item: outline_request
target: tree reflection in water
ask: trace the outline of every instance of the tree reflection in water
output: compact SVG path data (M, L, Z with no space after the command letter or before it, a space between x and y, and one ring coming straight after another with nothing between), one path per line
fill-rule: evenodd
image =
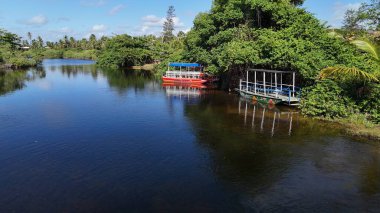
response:
M359 211L364 203L371 209L376 209L377 201L380 194L379 182L380 178L380 165L378 155L374 153L369 156L361 156L364 151L370 148L368 144L359 144L344 137L342 129L330 123L321 122L304 118L293 109L284 107L269 107L265 105L255 104L222 93L218 93L201 99L197 105L185 104L185 114L194 128L198 145L209 152L211 169L218 179L238 194L242 195L237 202L241 203L245 209L254 209L260 211L292 210L297 211L304 209L349 210L352 205L349 200L353 198L357 199L356 206ZM357 193L357 189L370 196L365 198ZM333 203L341 203L338 208Z
M36 67L38 68L34 68L26 70L0 70L0 95L6 95L6 94L14 92L14 91L23 89L25 86L27 81L33 81L37 79L41 79L46 77L46 73L43 67Z

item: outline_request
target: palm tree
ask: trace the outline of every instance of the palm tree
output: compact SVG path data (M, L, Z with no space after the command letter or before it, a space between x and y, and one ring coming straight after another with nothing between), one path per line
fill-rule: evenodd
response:
M335 78L342 78L359 79L363 81L376 82L380 81L379 80L375 75L359 69L354 67L348 68L350 67L337 66L333 67L328 67L322 70L320 76L321 79L330 77ZM373 42L369 40L362 39L358 39L350 42L354 45L359 49L369 54L374 60L375 61L380 64L380 46Z
M30 43L32 39L32 33L30 32L28 32L27 35L29 39Z

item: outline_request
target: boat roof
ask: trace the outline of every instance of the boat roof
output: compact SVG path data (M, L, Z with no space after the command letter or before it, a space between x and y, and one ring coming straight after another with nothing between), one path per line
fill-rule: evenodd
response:
M274 70L258 69L248 69L248 71L264 72L267 73L278 73L287 74L285 73L289 74L296 73L293 71L286 71Z
M169 66L174 67L201 67L201 65L197 63L186 63L176 62L172 62L174 63L169 63Z

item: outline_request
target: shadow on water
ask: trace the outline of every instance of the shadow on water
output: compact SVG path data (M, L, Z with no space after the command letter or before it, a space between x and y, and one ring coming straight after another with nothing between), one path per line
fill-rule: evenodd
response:
M212 171L223 184L239 195L236 202L240 204L244 210L267 211L304 211L308 209L331 211L338 210L376 210L379 206L378 201L380 197L380 164L378 147L368 153L364 150L370 149L370 145L353 142L343 136L341 129L329 123L325 123L304 118L294 109L283 107L270 107L258 104L253 104L244 100L218 92L205 98L201 98L198 105L185 104L185 114L189 119L196 132L197 142L201 147L209 151Z

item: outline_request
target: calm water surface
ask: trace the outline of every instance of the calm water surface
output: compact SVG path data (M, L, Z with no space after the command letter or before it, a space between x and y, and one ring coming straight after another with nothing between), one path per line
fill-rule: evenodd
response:
M306 120L288 108L276 108L272 109L246 102L233 95L213 90L164 86L144 72L128 72L99 70L89 61L67 60L45 60L42 67L19 72L4 73L0 75L0 212L268 212L375 212L380 210L380 145L358 142L344 135L340 129L331 125Z

